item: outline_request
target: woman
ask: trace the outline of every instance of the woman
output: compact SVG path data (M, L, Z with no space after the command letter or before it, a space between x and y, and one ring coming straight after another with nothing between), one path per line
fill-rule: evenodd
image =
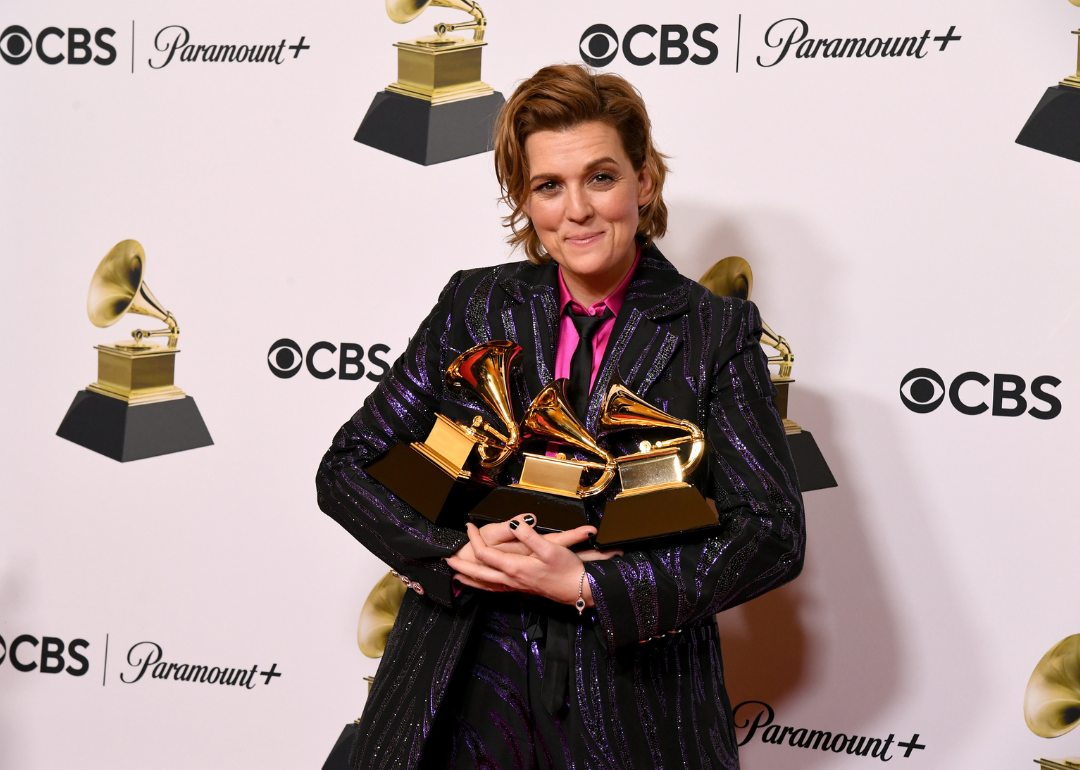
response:
M666 231L665 162L651 141L649 119L639 94L623 78L566 65L544 68L519 86L500 115L495 148L496 170L510 213L511 243L522 247L529 260L456 273L390 373L338 435L323 460L317 479L320 506L410 584L363 713L352 761L360 768L737 768L736 742L724 682L715 614L796 578L803 560L804 529L800 494L759 338L761 323L752 303L717 297L678 273L651 242ZM708 440L707 459L689 481L716 503L722 529L707 539L657 550L575 553L566 547L587 539L596 527L540 536L530 515L462 533L432 524L367 475L363 469L398 442L424 440L438 413L467 424L478 408L443 386L443 372L456 355L480 342L513 339L524 349L522 372L511 382L517 415L552 378L570 377L577 414L593 433L605 387L615 376L663 411L700 425ZM609 443L616 455L635 450L636 436ZM599 523L603 502L590 506L590 523ZM512 482L520 465L506 468L502 483Z

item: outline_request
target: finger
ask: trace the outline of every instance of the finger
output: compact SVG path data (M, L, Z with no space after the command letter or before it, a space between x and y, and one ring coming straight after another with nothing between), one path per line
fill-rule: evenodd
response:
M550 561L556 556L558 548L564 548L568 546L553 542L540 535L531 527L525 527L519 526L514 532L515 536L524 543L543 561ZM571 545L587 540L590 535L595 534L596 530L590 526L585 526L562 532L563 539L568 540Z
M515 538L513 542L499 544L490 546L505 553L512 553L530 557L532 554L531 550L523 543L522 543Z
M504 592L508 589L504 586L475 580L459 573L454 577L455 581L465 586L490 592Z
M474 580L494 585L498 585L515 588L512 580L505 574L486 565L464 561L451 556L446 563L457 573Z
M509 526L509 521L491 523L479 528L479 531L484 541L487 545L492 546L516 540L513 535Z
M625 552L618 550L603 551L589 550L577 552L577 556L584 562L593 561L607 560L617 556L622 556Z
M542 536L546 541L554 543L563 547L568 547L575 545L588 539L589 535L596 531L591 527L583 527L577 529L565 531L549 533ZM585 530L585 535L581 534L580 530Z

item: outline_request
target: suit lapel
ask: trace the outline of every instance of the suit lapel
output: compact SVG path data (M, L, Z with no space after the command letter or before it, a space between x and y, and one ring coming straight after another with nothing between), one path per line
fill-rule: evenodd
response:
M505 293L506 303L500 311L506 336L521 345L523 352L521 390L518 394L524 407L553 379L555 352L558 340L558 267L553 261L543 267L521 262L513 274L505 275L498 283Z
M617 318L594 385L585 422L588 429L594 432L604 395L616 373L633 390L641 396L651 386L670 362L681 343L681 337L667 329L667 322L687 313L689 297L689 284L654 246L643 248L641 259Z

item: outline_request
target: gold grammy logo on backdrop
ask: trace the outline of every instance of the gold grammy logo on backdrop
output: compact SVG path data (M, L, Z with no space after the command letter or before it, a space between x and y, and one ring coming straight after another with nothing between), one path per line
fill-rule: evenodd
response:
M194 401L173 383L179 327L173 314L164 307L145 282L146 254L140 242L124 239L110 250L93 274L87 299L87 312L93 325L103 328L111 326L129 313L155 318L166 324L166 328L150 331L136 329L131 333L132 339L109 345L98 345L98 379L76 396L56 435L117 460L128 461L210 445L212 441ZM152 341L152 337L168 337L165 348Z
M1017 138L1016 143L1071 160L1080 161L1080 28L1071 33L1078 36L1078 51L1076 72L1067 76L1056 85L1048 88ZM1080 0L1069 0L1075 6L1080 6Z
M481 80L481 63L487 21L478 3L473 0L386 0L386 12L394 22L402 24L415 20L429 6L461 10L473 16L471 21L451 24L439 23L433 28L436 34L393 44L398 50L398 78L375 97L354 139L358 142L423 165L430 165L491 150L495 119L504 101L503 96ZM449 34L462 30L473 30L472 40Z

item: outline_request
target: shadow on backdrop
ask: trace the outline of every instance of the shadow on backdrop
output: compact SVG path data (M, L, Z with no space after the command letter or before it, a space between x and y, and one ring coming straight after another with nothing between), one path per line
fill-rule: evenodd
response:
M696 279L719 259L736 254L747 259L756 273L753 298L772 327L790 341L796 357L788 416L813 433L840 486L807 493L807 551L803 575L792 583L718 616L728 686L733 706L747 700L764 701L775 710L777 724L862 734L906 730L910 725L881 726L913 681L934 681L941 694L917 694L920 724L909 727L958 733L976 730L977 711L952 704L946 694L963 692L969 705L979 692L979 643L956 592L946 557L928 535L928 518L941 514L920 495L920 485L901 449L893 415L884 400L816 391L800 380L800 367L849 369L853 352L841 349L854 336L842 305L834 300L843 277L842 264L821 250L813 230L781 210L750 210L726 214L694 204L672 204L670 233L659 246L682 273ZM922 586L935 586L918 597L920 614L948 622L920 621L916 636L901 631L894 588L884 579L882 554L918 561ZM830 752L762 746L768 757L796 760L803 769L837 763ZM893 537L881 543L872 523L884 519Z

